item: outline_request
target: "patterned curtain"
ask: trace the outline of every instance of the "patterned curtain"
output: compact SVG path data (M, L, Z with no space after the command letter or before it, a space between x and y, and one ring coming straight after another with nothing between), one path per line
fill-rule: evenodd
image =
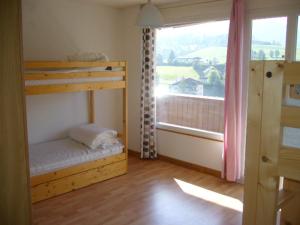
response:
M154 63L155 39L155 29L151 28L144 28L142 31L143 44L142 73L142 79L141 102L141 158L146 159L153 159L157 158L156 141L156 132L155 128L156 118L156 111L154 91L155 79L154 75L155 67Z

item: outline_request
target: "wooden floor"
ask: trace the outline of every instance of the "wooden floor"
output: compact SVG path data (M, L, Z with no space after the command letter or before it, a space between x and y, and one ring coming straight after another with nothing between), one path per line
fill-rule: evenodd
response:
M172 164L168 162L158 161L142 161L131 155L129 161L129 173L125 175L47 200L38 203L33 206L33 217L35 225L125 225L237 225L241 224L242 214L240 211L216 204L215 201L221 200L222 205L228 204L231 208L237 201L242 199L243 187L237 184L227 183L220 179Z

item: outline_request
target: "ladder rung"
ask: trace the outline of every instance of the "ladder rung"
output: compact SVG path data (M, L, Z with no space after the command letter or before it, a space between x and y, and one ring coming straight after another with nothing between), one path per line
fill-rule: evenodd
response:
M298 63L286 63L284 66L284 80L286 84L300 84L300 64Z
M282 148L279 153L278 171L278 175L281 176L298 181L300 181L300 149L292 148Z
M282 107L281 118L281 125L284 126L296 128L300 128L300 107L292 106L284 106Z
M277 206L277 210L278 210L284 207L284 205L286 205L295 195L295 193L291 191L281 190L280 190L278 195Z

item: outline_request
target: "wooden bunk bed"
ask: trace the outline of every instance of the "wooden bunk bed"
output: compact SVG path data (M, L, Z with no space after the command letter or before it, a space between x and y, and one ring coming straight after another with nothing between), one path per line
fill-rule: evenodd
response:
M266 61L252 61L250 64L248 102L247 138L246 151L245 178L244 208L243 215L243 225L269 225L281 224L300 225L300 129L300 101L294 102L299 98L293 94L290 89L300 84L300 62ZM283 185L280 185L280 178L283 178Z
M37 95L57 93L76 92L80 92L84 91L88 93L88 98L89 122L93 124L95 119L94 108L94 95L96 90L111 89L123 89L123 129L122 133L117 135L122 139L124 147L122 152L118 154L68 167L47 173L31 177L31 190L33 203L59 195L95 183L127 173L128 139L128 123L127 116L128 112L127 105L128 101L127 96L127 63L123 61L113 62L112 61L106 62L100 61L86 62L78 61L74 62L56 61L27 61L24 66L25 68L24 78L25 82L25 93L27 96L32 95Z

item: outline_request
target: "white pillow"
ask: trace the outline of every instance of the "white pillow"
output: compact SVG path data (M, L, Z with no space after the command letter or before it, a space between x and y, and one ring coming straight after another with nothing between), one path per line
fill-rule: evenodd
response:
M81 52L83 53L78 53L71 55L67 56L69 62L70 61L109 61L108 57L104 54L103 53L87 52Z
M93 149L97 149L98 146L102 144L112 143L116 143L112 140L117 138L117 131L105 128L102 128L98 127L94 124L86 124L88 125L84 125L71 129L69 133L69 137L74 140L86 145L90 148Z

